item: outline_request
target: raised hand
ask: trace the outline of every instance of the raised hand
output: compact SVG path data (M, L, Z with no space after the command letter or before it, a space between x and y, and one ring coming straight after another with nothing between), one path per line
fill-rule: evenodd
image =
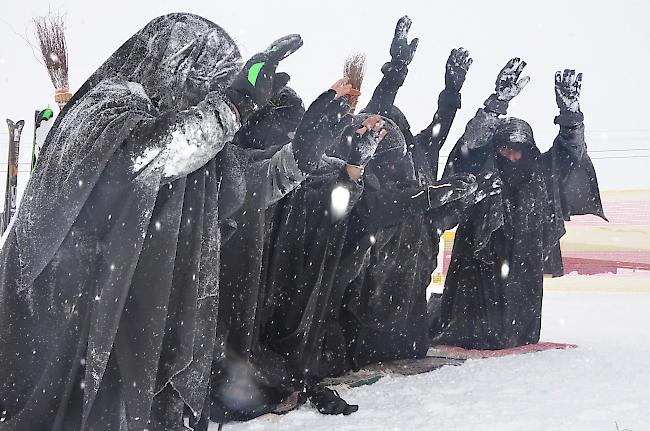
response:
M506 114L509 102L520 93L530 80L529 76L519 77L527 63L519 58L513 58L505 65L498 75L495 86L495 93L490 96L485 102L485 106L487 110L497 114Z
M452 50L448 58L446 65L445 82L446 88L456 93L460 92L465 80L467 72L473 61L470 57L469 51L461 47L460 48Z
M254 112L265 106L271 98L281 90L289 82L289 74L276 72L279 62L294 52L302 46L303 42L299 35L295 34L286 36L275 41L264 51L256 54L248 60L242 69L235 77L228 91L231 100L238 110L243 123Z
M510 101L520 93L530 80L530 77L525 76L520 79L520 76L527 63L518 58L513 58L508 62L500 72L497 78L495 88L495 92L500 100L506 101Z
M353 87L349 82L349 77L343 77L335 82L330 88L336 92L336 98L343 96L352 97L356 96L357 97L361 95L361 92Z
M558 71L555 74L555 91L557 104L561 112L566 111L576 113L580 111L580 105L579 103L582 80L582 73L578 73L577 76L575 70L566 69L562 72Z
M413 58L419 42L418 38L413 39L409 45L408 40L408 33L412 23L411 19L407 15L398 20L395 30L394 38L393 38L390 49L390 54L392 58L392 62L400 63L406 66L410 64Z
M383 127L386 122L378 115L374 115L369 117L362 122L362 127L355 131L351 139L351 149L350 154L347 159L347 163L350 165L365 167L374 155L377 147L381 140L386 136L387 132ZM342 139L350 138L345 136Z

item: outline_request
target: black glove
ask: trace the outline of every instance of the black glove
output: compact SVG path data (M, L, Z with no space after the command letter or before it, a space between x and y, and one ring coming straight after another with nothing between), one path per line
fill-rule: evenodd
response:
M374 155L379 143L383 139L382 129L376 130L365 126L360 129L353 132L351 137L349 134L345 134L342 138L351 140L351 148L350 153L347 159L348 164L356 166L365 167ZM380 125L383 126L383 121Z
M408 40L408 33L411 26L412 22L408 16L404 16L397 21L394 37L391 44L390 53L393 63L400 63L405 66L408 66L411 62L413 58L419 42L418 38L413 39L409 45Z
M285 73L276 73L276 69L280 61L301 47L303 42L299 35L294 34L279 39L274 42L263 52L256 54L247 61L243 68L235 77L227 91L228 96L239 112L242 125L246 122L252 113L264 107L272 97L278 93L289 81L289 75Z
M445 83L446 89L452 92L459 93L465 81L467 72L473 61L469 56L469 51L461 47L460 48L452 50L449 56L446 64Z
M513 58L508 62L500 72L497 78L495 88L495 93L490 96L484 103L487 110L499 114L505 115L510 101L519 94L524 87L528 84L530 78L526 76L519 79L521 73L527 64L519 58Z
M320 95L310 106L304 115L297 129L292 144L294 156L299 167L304 172L309 173L314 171L326 150L335 143L335 136L336 130L343 130L352 123L353 117L347 114L349 110L346 97L335 98L336 94L335 90L328 90Z
M576 74L575 70L564 69L563 73L558 70L555 74L555 87L556 101L560 111L560 115L555 118L555 123L567 127L575 127L584 121L584 116L580 110L580 95L582 79L582 73Z
M429 204L429 208L437 208L472 194L477 190L478 186L475 175L467 173L461 173L443 179L436 184L432 185L427 188Z

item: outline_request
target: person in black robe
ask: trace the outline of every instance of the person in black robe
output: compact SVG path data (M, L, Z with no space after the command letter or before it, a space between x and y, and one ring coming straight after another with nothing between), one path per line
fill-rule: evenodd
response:
M322 366L321 347L325 336L330 304L337 297L332 285L340 264L342 246L347 233L347 215L364 190L361 173L379 145L404 145L403 138L394 124L375 115L349 116L354 122L351 127L333 129L335 140L348 149L340 158L325 157L317 164L304 167L310 174L304 183L280 202L275 210L270 228L265 274L266 289L261 334L261 343L285 358L293 380L306 389L306 394L319 411L326 414L349 414L357 410L357 406L349 405L334 392L319 384L323 376L321 372Z
M293 380L283 358L262 344L260 331L264 310L265 280L263 263L267 259L269 234L277 202L306 181L310 165L318 163L333 137L332 132L350 122L344 115L348 109L346 96L352 87L346 80L340 80L314 102L305 114L301 99L287 87L237 133L235 140L240 146L251 149L253 154L246 175L249 186L243 206L231 217L237 228L232 240L236 247L223 257L221 269L221 300L219 310L218 342L225 346L224 354L215 359L213 366L213 385L211 405L211 420L218 422L248 419L270 411L276 411L286 398L300 389ZM291 172L280 176L289 179L275 188L281 193L268 193L263 186L277 172Z
M516 57L506 65L497 78L496 89L471 121L450 156L444 177L457 172L472 172L478 175L493 171L503 182L502 193L487 198L458 217L458 225L438 318L433 327L433 343L453 345L471 349L504 349L538 342L540 334L544 272L560 277L562 268L559 240L565 231L564 224L572 215L593 214L605 219L601 204L597 180L592 163L586 151L583 117L579 104L582 75L570 70L556 73L555 86L556 98L560 113L554 120L561 128L550 150L542 154L536 146L531 127L525 121L515 118L498 118L506 113L509 101L518 94L528 81L527 77L519 78L525 63Z
M278 62L303 44L298 35L283 38L242 66L237 46L223 29L202 17L189 14L171 14L154 19L123 44L80 88L63 110L49 134L19 210L3 241L0 260L0 431L41 429L166 430L184 429L183 418L188 411L192 419L200 415L205 402L213 354L220 348L214 345L218 292L219 264L225 220L243 202L242 160L236 147L228 144L238 128L288 81L288 76L275 72Z
M461 176L453 181L440 183L436 180L439 150L444 143L460 103L460 90L472 61L467 51L462 48L453 50L447 62L445 78L446 84L438 99L438 109L430 125L416 136L412 135L409 124L401 110L394 105L396 94L403 83L418 42L417 38L408 44L408 31L412 21L407 17L402 17L397 24L390 51L392 60L382 67L383 77L364 111L381 113L390 117L398 124L406 140L408 151L404 153L394 151L376 155L367 168L367 187L361 200L352 213L352 227L348 240L349 255L345 262L355 262L351 271L342 271L339 278L341 284L347 284L345 299L332 314L340 317L345 336L347 355L338 355L339 361L331 361L330 374L339 374L349 368L357 369L366 364L389 360L424 356L428 348L426 288L435 269L439 234L434 211L444 205L468 198L475 193L476 187L471 176Z

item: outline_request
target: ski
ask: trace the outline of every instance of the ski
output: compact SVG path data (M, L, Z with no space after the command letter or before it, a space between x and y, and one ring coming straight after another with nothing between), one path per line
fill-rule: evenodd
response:
M24 126L23 119L15 123L11 120L7 119L9 132L8 164L6 189L4 210L2 224L2 231L4 232L8 226L17 208L17 184L18 170L19 148L21 133Z

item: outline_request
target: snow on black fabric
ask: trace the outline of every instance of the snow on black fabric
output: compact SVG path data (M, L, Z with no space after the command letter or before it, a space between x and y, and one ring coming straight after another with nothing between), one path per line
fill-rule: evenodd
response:
M364 112L387 115L399 128L391 132L405 141L405 151L382 151L379 147L365 174L367 186L360 201L351 214L350 232L347 247L350 251L345 261L354 263L345 271L352 275L351 279L341 275L337 280L345 284L346 292L342 310L335 310L341 330L347 336L347 367L357 368L375 362L423 356L428 348L426 297L425 291L436 263L439 234L436 209L429 208L435 199L435 194L429 194L428 186L434 184L436 179L439 150L444 143L458 107L449 101L445 90L438 99L438 109L431 124L416 136L412 135L405 115L393 104L402 79L392 79L390 70L386 69L384 75ZM336 366L331 366L330 372L336 371ZM397 147L389 144L384 149Z
M535 343L539 340L541 325L542 289L544 272L560 277L563 272L559 241L565 232L564 222L570 215L591 213L604 218L594 168L585 150L579 158L565 152L568 145L586 147L582 124L572 130L562 126L551 149L540 155L532 137L532 129L521 119L491 119L480 109L452 151L443 179L457 172L469 171L480 176L487 174L503 177L503 193L489 195L456 219L458 226L439 313L433 325L434 343L447 344L476 349L500 349ZM522 159L529 165L526 176L519 170L498 168L504 158L497 149L505 147L523 150ZM449 228L455 223L445 222Z
M7 416L0 430L89 428L118 429L128 423L130 429L159 428L178 426L183 404L199 415L204 403L213 352L218 290L218 274L222 221L243 201L242 160L236 148L229 144L239 125L222 91L241 64L237 47L220 26L191 14L170 14L153 20L121 46L81 87L64 109L49 134L14 223L5 240L0 255L0 403Z

